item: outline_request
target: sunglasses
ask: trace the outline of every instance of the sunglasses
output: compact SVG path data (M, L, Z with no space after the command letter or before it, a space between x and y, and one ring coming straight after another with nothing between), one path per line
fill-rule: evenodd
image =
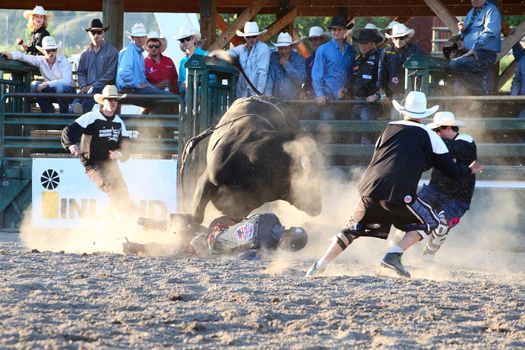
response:
M194 38L191 36L189 37L183 38L179 40L181 43L188 41L190 41Z
M254 39L258 37L256 36L247 36L244 38L249 39Z
M158 45L149 45L147 46L151 49L158 49L162 46L160 44Z
M103 33L103 31L101 30L90 30L90 33L93 35L102 35Z
M395 40L404 40L408 38L408 35L407 35L400 37L395 37L391 39Z
M56 49L46 49L46 51L45 49L46 53L50 53L55 52L58 50Z
M109 101L110 102L116 102L119 100L116 98L106 98L105 100Z

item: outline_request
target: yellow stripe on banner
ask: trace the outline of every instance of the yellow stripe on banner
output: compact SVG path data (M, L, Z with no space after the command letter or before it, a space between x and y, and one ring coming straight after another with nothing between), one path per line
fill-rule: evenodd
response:
M47 192L42 192L42 217L46 219L57 219L59 215L59 193L55 191L51 191Z

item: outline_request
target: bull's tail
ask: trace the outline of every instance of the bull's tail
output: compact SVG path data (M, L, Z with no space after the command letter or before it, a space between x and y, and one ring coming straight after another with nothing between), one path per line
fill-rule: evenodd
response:
M185 164L189 156L198 144L203 140L208 137L214 132L215 128L208 128L199 134L190 138L188 142L184 146L181 159L181 166L179 171L181 195L185 198L184 187L184 174Z
M212 57L217 57L226 61L234 66L240 73L247 82L250 88L254 91L257 96L261 96L264 94L258 90L251 81L248 77L241 65L240 62L239 57L233 57L224 51L220 50L215 50L208 55Z

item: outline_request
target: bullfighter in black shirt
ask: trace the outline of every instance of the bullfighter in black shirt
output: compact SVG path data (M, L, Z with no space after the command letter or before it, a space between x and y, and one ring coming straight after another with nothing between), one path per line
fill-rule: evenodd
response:
M432 231L424 251L425 255L432 256L437 252L445 240L450 228L454 227L459 223L461 218L470 207L471 200L474 192L476 178L474 174L464 178L458 179L451 178L438 169L433 169L431 176L430 184L424 186L418 193L418 197L432 206L435 210L439 211L439 217L447 224L439 226ZM459 133L459 127L464 125L462 121L456 120L454 114L450 112L439 112L435 115L433 123L426 125L436 132L442 138L455 162L466 165L470 164L477 159L477 152L476 145L472 137L463 133Z
M390 122L380 136L376 143L373 157L358 186L361 197L351 219L342 231L338 233L325 253L307 272L306 276L313 276L323 271L327 264L340 254L356 238L366 236L387 239L391 225L407 233L397 245L392 247L382 260L381 265L394 270L403 277L410 277L410 273L405 268L401 262L401 256L407 249L427 235L440 224L439 218L429 205L417 197L417 187L423 171L436 167L449 176L460 179L482 170L482 164L476 161L468 166L454 163L443 140L429 128L420 123L421 119L428 117L437 111L438 106L427 109L425 93L413 91L408 94L404 107L394 100L392 105L403 115L404 120Z
M64 148L79 158L85 168L86 173L101 191L107 193L113 205L121 211L126 211L130 209L130 201L127 188L117 163L117 158L124 162L129 158L129 154L120 150L130 137L122 119L115 114L118 106L118 100L125 96L118 94L116 86L112 85L106 85L100 94L95 94L94 98L97 103L102 104L102 108L98 111L94 110L79 117L62 131L62 144ZM77 144L80 140L80 149Z

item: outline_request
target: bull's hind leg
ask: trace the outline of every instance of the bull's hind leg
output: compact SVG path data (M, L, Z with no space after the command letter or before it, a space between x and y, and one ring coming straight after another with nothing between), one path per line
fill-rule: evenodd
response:
M216 191L216 186L209 181L206 171L200 177L197 183L193 199L193 210L192 214L194 222L197 226L203 222L205 209L207 205Z

